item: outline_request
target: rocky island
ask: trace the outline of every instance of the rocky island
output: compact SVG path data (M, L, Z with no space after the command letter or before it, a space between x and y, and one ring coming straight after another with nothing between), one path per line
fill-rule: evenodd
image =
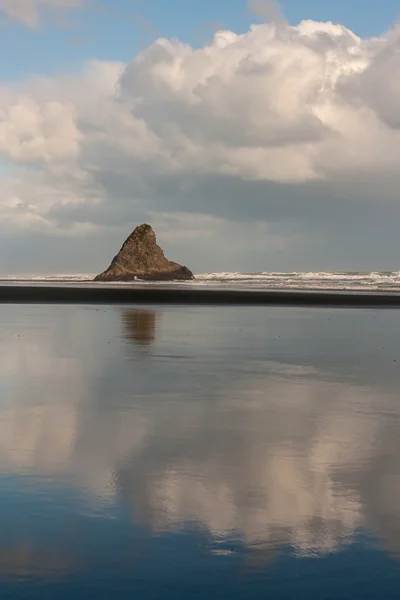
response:
M95 277L94 281L104 282L121 281L131 281L136 279L156 281L189 280L194 279L193 273L186 267L174 262L167 260L162 249L157 245L155 234L151 226L147 224L142 224L136 228L126 240L117 255L115 256L107 270Z

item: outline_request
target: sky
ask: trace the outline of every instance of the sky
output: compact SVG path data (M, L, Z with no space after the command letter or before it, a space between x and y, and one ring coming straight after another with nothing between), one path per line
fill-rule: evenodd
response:
M194 271L267 271L398 270L400 206L397 192L400 182L400 29L398 0L285 0L282 4L271 0L0 0L0 219L0 274L95 273L103 271L135 225L149 221L168 258L184 263Z

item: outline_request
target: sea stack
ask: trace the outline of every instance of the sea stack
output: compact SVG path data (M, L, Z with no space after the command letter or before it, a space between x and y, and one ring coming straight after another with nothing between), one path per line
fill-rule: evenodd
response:
M162 249L157 245L155 233L150 225L146 224L142 224L136 228L127 239L107 270L95 277L95 281L105 282L120 281L131 281L136 279L157 281L182 280L190 280L194 278L193 273L186 267L174 262L167 260Z

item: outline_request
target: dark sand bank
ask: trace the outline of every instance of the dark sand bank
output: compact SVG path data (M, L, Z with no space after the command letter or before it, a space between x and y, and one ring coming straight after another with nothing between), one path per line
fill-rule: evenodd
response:
M77 304L157 304L230 305L276 305L299 306L365 307L400 307L400 294L394 293L342 291L330 291L260 290L239 290L159 287L147 286L101 286L90 284L84 285L22 285L0 285L0 303L48 303Z

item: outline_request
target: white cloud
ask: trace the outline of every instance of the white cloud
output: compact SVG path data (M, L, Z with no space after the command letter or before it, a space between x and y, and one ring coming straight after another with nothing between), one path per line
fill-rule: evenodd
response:
M0 109L0 151L17 162L29 162L58 160L75 158L79 153L79 142L82 136L76 125L75 118L75 110L74 106L52 101L39 105L33 98L25 96L16 98L11 104Z
M360 97L390 129L400 129L400 58L399 53L400 25L388 33L384 39L377 40L375 44L376 51L371 55L367 65L356 77L342 83L342 92L350 95L356 102Z
M397 44L400 37L400 27L379 38L361 39L342 25L304 21L295 27L283 22L260 24L240 36L231 31L218 31L211 43L197 50L176 40L159 39L127 64L89 61L80 75L39 78L0 87L0 153L14 164L13 174L0 180L0 204L3 215L18 210L18 227L32 228L32 213L55 231L82 231L81 227L120 227L151 215L198 213L210 219L208 227L218 229L221 219L228 223L248 217L269 222L267 230L286 240L308 226L310 236L336 236L337 222L350 223L364 202L378 210L381 200L397 207L395 188L400 182L400 127ZM364 226L373 228L376 217ZM34 165L34 170L26 172L26 165Z
M297 27L254 26L246 35L236 35L231 32L218 32L211 45L199 50L194 50L176 41L159 40L134 60L126 69L121 80L122 99L131 103L132 111L171 148L177 168L239 176L243 178L288 182L300 182L327 178L330 174L347 168L369 166L372 161L390 161L393 153L383 149L399 141L392 130L388 131L377 112L372 110L367 98L360 94L356 102L345 93L344 83L357 79L371 65L371 53L382 45L364 41L342 26L304 22Z
M41 12L44 10L61 10L77 8L83 5L84 0L0 0L0 14L10 19L15 19L20 21L25 25L32 28L36 27L39 23Z

